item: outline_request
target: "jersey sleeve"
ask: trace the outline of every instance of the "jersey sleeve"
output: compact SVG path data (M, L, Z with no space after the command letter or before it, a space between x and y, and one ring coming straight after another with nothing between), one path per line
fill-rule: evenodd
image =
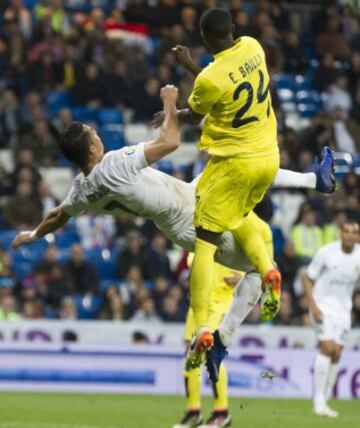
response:
M307 273L309 277L311 280L316 281L319 277L325 265L326 258L325 249L321 247L315 254L312 260L307 269Z
M79 199L77 196L76 186L74 185L73 185L64 201L62 202L60 206L65 212L67 214L72 217L80 215L86 212L86 208L85 204L81 201Z
M204 115L208 114L216 103L220 98L221 94L220 90L208 79L200 75L195 80L193 89L188 101L189 106L194 112L199 114Z

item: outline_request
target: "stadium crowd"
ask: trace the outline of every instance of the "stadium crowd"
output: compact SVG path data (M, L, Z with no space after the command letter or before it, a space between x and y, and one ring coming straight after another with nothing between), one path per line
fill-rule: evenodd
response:
M8 0L0 4L0 150L12 149L15 167L10 171L0 162L0 315L0 319L38 318L136 320L176 322L184 320L188 304L188 273L185 254L173 247L152 224L125 215L119 218L85 215L74 220L60 236L40 245L22 264L27 268L19 269L21 256L9 251L8 231L34 227L45 214L59 203L38 167L69 166L59 152L57 141L60 133L74 120L85 121L98 129L108 148L125 145L124 137L111 140L109 115L125 124L150 122L154 113L161 109L159 89L165 83L175 83L180 89L179 107L185 106L194 80L177 64L171 48L177 44L190 46L193 57L203 67L211 60L203 45L198 27L198 16L204 9L226 3L233 13L236 36L249 35L256 37L263 44L272 76L272 98L278 121L282 167L304 172L311 171L313 159L325 144L339 152L345 152L343 169L338 174L339 183L336 195L325 197L313 191L274 190L258 208L258 213L272 224L276 259L281 269L284 281L281 311L273 323L289 325L309 325L307 304L299 277L299 270L306 265L319 246L339 238L339 228L347 217L360 220L360 108L360 13L346 2L318 2L306 25L301 15L277 0L242 1L140 0L50 0L46 1ZM192 163L169 171L178 178L190 181L201 171L208 159L204 152ZM360 291L354 295L353 325L360 326ZM112 260L112 275L103 275L103 266L96 257L99 253L103 260ZM199 134L199 129L187 128L183 137L192 144ZM246 322L259 323L259 308L255 308ZM301 104L293 101L292 90L300 83L296 97L304 94ZM289 120L295 106L296 122Z

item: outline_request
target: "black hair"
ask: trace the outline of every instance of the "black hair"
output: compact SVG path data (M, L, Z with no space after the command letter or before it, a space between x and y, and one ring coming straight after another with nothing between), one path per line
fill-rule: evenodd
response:
M216 38L225 39L230 33L231 35L233 30L232 23L232 18L230 12L224 9L218 8L213 8L208 10L203 13L200 19L200 25L202 32L206 35L210 35Z
M89 159L89 148L92 142L90 137L90 133L85 129L83 124L79 122L74 122L61 134L59 144L62 151L65 157L70 161L76 164L81 168L85 166Z

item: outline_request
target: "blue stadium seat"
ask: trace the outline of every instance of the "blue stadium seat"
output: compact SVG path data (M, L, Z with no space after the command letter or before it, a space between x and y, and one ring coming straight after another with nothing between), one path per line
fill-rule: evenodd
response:
M6 230L0 232L0 246L4 247L5 250L8 251L13 240L16 235L16 231L14 230Z
M289 89L293 91L297 90L296 89L294 76L290 74L276 74L275 76L274 74L274 79L276 86L277 89Z
M55 245L61 249L71 247L73 244L81 242L78 235L75 231L71 232L65 231L63 233L59 233L55 234Z
M34 264L29 261L17 261L13 264L13 268L16 274L18 275L21 280L28 276L32 275L34 266L32 265Z
M77 106L72 108L73 117L74 121L85 122L93 122L98 123L98 110L94 108L90 108L85 106Z
M280 88L276 90L279 98L282 103L285 102L294 102L295 100L295 93L292 89L288 88Z
M83 295L77 295L75 299L75 301L77 309L79 319L95 319L98 312L102 303L102 297L100 296L96 296L92 297L90 301L85 300Z
M315 104L319 106L320 107L322 107L322 102L321 97L319 92L315 90L301 90L297 92L296 93L296 100L298 104L304 103L305 104Z
M100 135L107 150L107 151L112 150L116 150L125 146L124 128L122 124L113 124L107 123L101 125L100 130Z
M273 240L274 250L275 255L281 254L283 252L285 240L281 229L279 227L275 226L271 226L273 236Z
M100 278L104 280L104 279L111 280L116 279L116 272L117 252L116 250L108 251L110 250L93 249L85 251L85 259L93 263L96 268Z
M34 8L39 2L38 0L25 0L24 3L24 4L28 9L33 10Z
M122 123L122 114L119 110L102 108L98 112L98 121L102 124L106 123L113 124L118 124Z
M161 160L156 163L156 165L157 169L165 173L170 175L173 173L174 169L173 164L171 161L167 160Z
M52 91L47 93L46 100L47 105L52 114L55 115L63 108L66 107L70 107L71 104L69 92L65 91Z
M317 104L313 103L301 103L297 106L300 117L305 118L311 118L317 114L321 109Z
M308 75L297 75L295 76L295 80L296 90L299 91L306 90L310 90L314 89L313 80L313 76L306 74Z

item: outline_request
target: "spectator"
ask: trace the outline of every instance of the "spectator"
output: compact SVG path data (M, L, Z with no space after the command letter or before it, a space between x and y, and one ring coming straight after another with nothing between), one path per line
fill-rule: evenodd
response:
M303 263L307 264L311 259L319 247L321 247L323 243L322 238L322 232L320 227L316 225L316 214L308 205L302 205L300 211L299 222L290 230L290 235L295 247L296 256L301 257Z
M14 297L10 294L6 294L0 297L0 320L5 321L15 321L19 319L20 319L20 317L15 307L15 301Z
M102 79L100 73L98 65L94 63L86 64L84 76L79 78L79 79L73 88L71 89L74 103L76 104L83 105L88 107L97 108L104 104L105 96L105 87Z
M319 56L321 57L326 54L332 54L336 59L343 60L347 60L350 55L350 49L349 44L345 37L341 34L340 25L340 19L336 16L330 16L327 20L324 31L319 34L316 39L316 49Z
M125 249L119 254L117 262L117 269L118 275L120 279L124 279L126 276L131 266L138 266L143 273L145 267L144 262L145 253L143 243L143 238L138 231L135 230L130 232L126 236L126 240Z
M342 152L348 153L354 155L360 151L360 129L356 122L352 119L348 118L348 114L340 107L336 107L333 114L334 120L333 127L334 133L334 137L338 150Z
M168 322L179 322L183 321L180 311L177 299L173 296L167 295L163 301L161 312L161 317L163 321Z
M38 186L38 190L37 194L39 199L40 204L42 213L42 217L44 217L59 204L59 201L52 195L50 186L48 182L44 180L43 180L39 182Z
M334 214L334 215L331 222L324 225L323 230L323 243L324 245L335 241L340 240L340 231L343 225L346 221L347 217L345 212L341 210Z
M128 316L132 315L136 309L136 304L137 294L138 290L144 288L144 284L140 269L136 266L131 266L129 269L127 274L125 278L125 281L120 284L119 292L124 304L125 304L128 309Z
M145 258L145 273L144 275L145 279L153 279L160 276L171 279L170 261L167 252L167 241L165 237L162 233L158 232L153 238L150 247L147 252Z
M96 249L106 249L111 247L115 233L115 222L112 216L102 216L96 215L89 213L76 218L76 229L81 241L81 245L85 250Z
M63 320L76 320L78 317L76 305L74 299L71 297L66 297L62 300L61 304L60 313L60 319Z
M58 134L59 135L65 131L71 124L73 122L73 118L71 109L67 108L62 108L59 112L56 118L52 121L52 125Z
M135 118L136 121L150 121L155 113L163 109L158 95L160 88L160 82L155 78L149 78L145 84L144 89L137 100L137 108Z
M330 85L334 84L339 71L335 67L335 63L333 55L326 53L321 59L319 68L316 70L314 82L316 89L322 92L327 90Z
M19 29L22 36L27 40L31 39L32 31L32 19L31 14L27 8L24 5L22 0L11 0L8 7L5 11L4 15L5 23L16 23Z
M291 31L286 32L285 37L282 48L284 56L284 71L287 73L301 74L304 73L308 65L309 61L301 44L298 35L294 30L289 30Z
M168 279L160 276L155 278L154 283L154 288L152 293L152 297L154 301L156 310L158 312L160 312L162 302L168 291L169 290L169 286Z
M15 93L11 90L6 90L1 94L0 105L0 148L8 146L12 140L16 137L19 131L20 115L17 99Z
M329 87L327 91L327 97L324 106L327 112L335 112L336 108L340 108L344 114L345 118L347 118L352 107L352 100L350 95L347 90L348 84L348 80L345 74L341 74L336 77L334 84Z
M132 320L136 321L140 321L153 322L160 321L160 319L156 313L154 300L150 298L146 298L142 303L139 309L137 310L132 318Z
M27 182L22 182L17 186L15 196L10 197L4 208L4 220L9 227L16 229L32 229L41 221L41 211L37 202L34 198L32 186Z
M97 293L99 286L99 279L95 268L93 264L85 260L82 248L79 244L73 244L71 248L70 258L65 265L65 274L67 275L67 279L70 285L70 289L72 292L84 294L92 296Z
M51 166L55 165L60 154L59 148L51 131L46 121L44 120L37 120L34 124L32 129L21 137L20 140L18 149L23 150L29 150L33 152L35 161L41 165L46 166Z

